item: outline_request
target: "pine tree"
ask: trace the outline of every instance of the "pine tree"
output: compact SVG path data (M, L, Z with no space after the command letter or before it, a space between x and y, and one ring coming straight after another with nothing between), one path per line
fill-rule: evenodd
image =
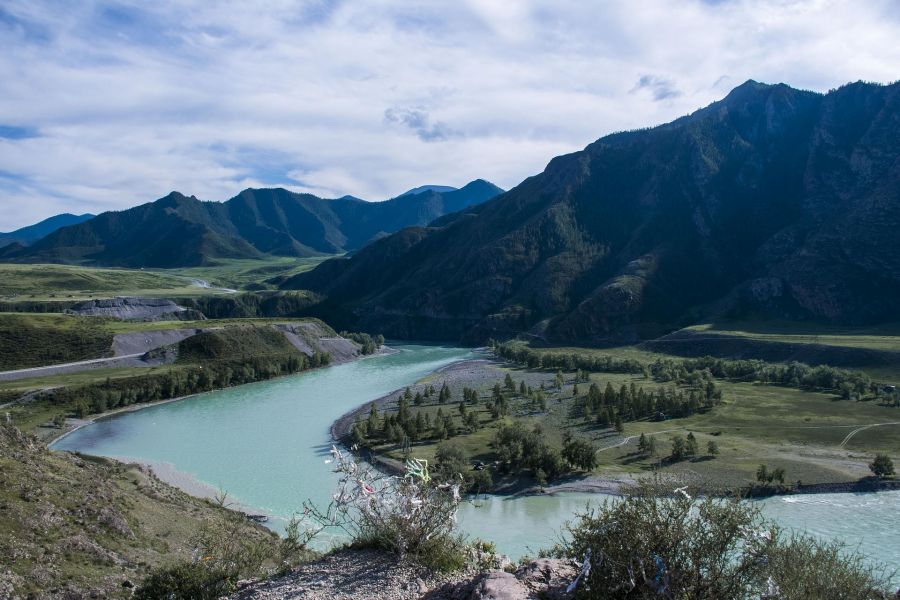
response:
M397 420L401 425L406 423L410 419L409 410L409 401L404 394L399 400L398 407Z
M505 377L504 383L504 387L509 391L515 393L516 387L510 373L507 373Z
M367 429L366 429L368 437L373 437L379 429L379 421L377 408L375 402L371 402L369 414L367 421Z
M680 460L685 457L686 445L684 438L679 435L677 435L672 438L672 447L670 456L672 460Z
M695 456L698 452L698 443L693 433L689 431L687 438L685 449L685 456Z

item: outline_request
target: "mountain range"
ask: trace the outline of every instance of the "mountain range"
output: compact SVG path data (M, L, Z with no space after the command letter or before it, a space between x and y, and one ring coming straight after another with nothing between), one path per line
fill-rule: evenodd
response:
M408 228L370 244L349 258L332 259L285 282L284 287L311 289L328 297L318 310L339 324L406 339L447 339L476 341L525 333L550 340L599 343L651 337L709 315L772 316L840 323L868 323L896 319L900 313L900 85L853 83L823 94L748 81L707 107L665 125L605 136L578 152L554 158L542 172L492 200L421 227Z
M504 191L485 180L475 180L459 189L428 186L382 202L368 202L352 197L331 200L281 189L247 189L226 202L206 202L174 192L156 201L122 211L104 213L84 222L59 229L30 245L14 244L0 249L0 260L21 262L58 262L112 266L170 268L200 265L223 258L260 258L266 255L303 257L352 251L375 239L409 226L424 225L445 214L460 211L494 197Z
M35 242L55 231L63 227L78 224L88 220L95 216L91 214L76 215L68 213L56 215L32 225L21 228L11 232L5 233L0 232L0 248L15 243L25 246Z

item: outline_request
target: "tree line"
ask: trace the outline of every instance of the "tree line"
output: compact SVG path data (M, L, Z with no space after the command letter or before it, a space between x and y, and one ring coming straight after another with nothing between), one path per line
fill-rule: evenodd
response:
M317 352L309 356L299 353L214 361L180 366L163 372L113 379L107 379L103 382L67 387L43 393L40 397L56 404L71 404L78 418L130 405L170 399L232 386L265 380L331 364L331 355L326 353Z
M512 362L534 369L561 369L567 371L585 370L591 372L630 373L646 373L644 365L635 359L618 359L608 355L602 355L578 353L542 352L519 344L501 343L491 342L491 347L494 353Z
M534 369L561 369L569 371L578 371L620 373L641 373L659 382L672 382L692 385L715 378L766 383L807 390L836 392L846 399L858 399L869 393L882 395L881 386L873 382L867 374L859 371L838 368L826 365L812 366L800 362L780 363L770 363L755 359L728 359L709 356L683 359L661 358L646 366L635 359L619 359L611 356L573 352L569 353L540 351L515 343L505 343L499 344L492 342L491 348L495 354L511 362Z

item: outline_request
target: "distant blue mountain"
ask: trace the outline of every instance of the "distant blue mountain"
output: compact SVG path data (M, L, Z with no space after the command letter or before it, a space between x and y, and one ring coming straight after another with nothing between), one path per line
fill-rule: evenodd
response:
M434 185L424 185L409 190L396 197L419 194L430 191L441 193L456 191L458 188L450 186Z
M84 222L96 216L91 214L76 215L68 213L64 213L46 219L40 222L11 232L5 233L0 232L0 247L15 243L23 245L28 245L39 240L63 227L74 225Z
M380 202L368 202L350 197L326 199L281 189L248 189L226 202L206 202L174 192L156 201L122 211L104 213L83 223L61 228L28 246L9 243L0 250L0 260L17 262L68 262L131 267L178 267L205 264L223 258L258 258L264 255L305 256L351 252L378 238L410 226L424 226L443 216L487 201L504 191L480 178L459 189L443 192L431 189Z

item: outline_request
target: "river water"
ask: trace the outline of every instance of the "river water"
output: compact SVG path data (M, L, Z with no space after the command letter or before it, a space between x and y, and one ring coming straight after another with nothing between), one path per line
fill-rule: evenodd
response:
M270 515L273 527L279 529L307 498L324 507L333 491L335 476L324 462L332 445L328 429L335 419L358 406L410 384L444 366L476 355L468 349L449 346L407 344L394 346L398 352L269 381L194 396L186 400L152 406L99 421L75 431L54 444L53 448L153 464L162 477L195 492L222 490L236 503ZM764 513L785 526L807 531L824 538L836 538L886 563L900 566L900 491L875 494L827 494L773 498L761 502ZM465 505L460 512L460 524L471 536L494 541L500 551L516 558L555 543L563 524L588 503L603 502L603 494L562 494L516 498L486 497Z

